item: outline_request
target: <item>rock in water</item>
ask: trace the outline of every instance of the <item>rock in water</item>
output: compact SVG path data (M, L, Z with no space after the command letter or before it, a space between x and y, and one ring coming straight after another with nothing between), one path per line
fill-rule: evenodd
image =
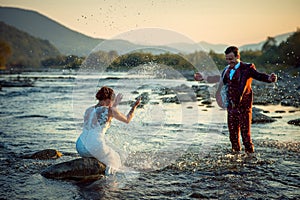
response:
M260 113L254 109L253 108L252 117L252 121L253 125L255 123L270 123L276 121L276 120L272 118Z
M72 160L70 161L57 164L51 166L42 171L41 175L47 178L60 179L84 180L91 179L98 179L102 177L105 173L106 166L105 165L94 158L80 158L78 159Z
M300 118L298 119L288 121L288 124L299 126L300 126Z
M46 149L35 153L30 156L29 156L26 158L35 159L45 160L48 159L56 159L61 157L62 155L62 153L54 149Z

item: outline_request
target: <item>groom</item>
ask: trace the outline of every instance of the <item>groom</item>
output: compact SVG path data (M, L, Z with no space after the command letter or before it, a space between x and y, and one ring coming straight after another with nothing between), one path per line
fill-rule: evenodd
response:
M251 139L251 134L250 129L252 118L252 108L253 94L251 86L252 80L253 79L260 81L271 83L277 81L277 76L273 73L269 75L257 71L253 63L246 63L240 61L240 56L239 49L234 46L229 46L225 51L225 56L228 66L223 70L217 94L219 93L223 84L227 87L226 93L225 93L227 101L222 103L227 109L227 120L231 143L233 152L238 152L241 150L240 137L240 131L241 134L246 153L254 153L254 146ZM200 73L196 73L194 77L198 81L203 79ZM217 103L219 98L217 96Z

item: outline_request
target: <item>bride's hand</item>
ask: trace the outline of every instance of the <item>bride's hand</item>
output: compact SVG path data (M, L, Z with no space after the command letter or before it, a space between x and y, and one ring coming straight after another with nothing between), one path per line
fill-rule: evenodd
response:
M123 97L124 96L120 93L118 93L115 99L113 107L116 107L121 101Z
M134 107L136 107L140 104L141 98L142 97L138 97L136 101L133 106Z

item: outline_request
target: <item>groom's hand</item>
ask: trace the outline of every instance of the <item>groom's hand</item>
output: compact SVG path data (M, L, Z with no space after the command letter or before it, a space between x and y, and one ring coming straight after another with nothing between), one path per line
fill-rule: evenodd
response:
M276 82L277 80L277 76L273 73L268 77L270 78L268 78L270 82Z
M194 74L194 78L196 81L200 81L204 80L203 76L198 72Z

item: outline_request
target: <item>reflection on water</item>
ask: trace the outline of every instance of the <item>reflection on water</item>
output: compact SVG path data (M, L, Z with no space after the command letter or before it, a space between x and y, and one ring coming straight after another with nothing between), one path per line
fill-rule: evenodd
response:
M209 107L198 102L162 103L161 97L176 95L176 93L161 95L156 90L162 87L174 88L183 84L189 87L199 83L193 82L188 82L183 79L177 80L153 79L139 79L133 75L129 76L122 74L110 74L102 77L90 76L71 77L51 74L27 74L38 78L35 87L23 88L4 88L0 93L1 102L0 157L1 161L0 174L1 197L16 199L102 199L152 199L164 199L168 198L183 199L203 198L214 199L235 199L239 198L260 199L299 199L300 195L299 163L300 135L298 127L286 124L289 120L299 118L300 111L295 108L286 107L262 106L258 107L270 112L264 114L277 118L273 124L252 124L252 135L256 150L255 154L251 155L231 153L226 125L225 112L216 107L215 102ZM127 158L124 163L128 170L119 173L114 176L92 182L60 181L45 179L39 173L48 166L79 157L75 149L75 142L81 131L82 117L85 108L95 103L94 94L98 85L107 85L124 94L124 103L118 108L126 114L129 109L128 103L140 94L147 91L151 100L137 111L135 117L131 124L127 125L114 121L107 135L115 146L126 153ZM23 156L47 148L52 148L60 151L65 155L57 160L50 160L42 161L38 160L24 159ZM286 112L275 112L279 110Z

